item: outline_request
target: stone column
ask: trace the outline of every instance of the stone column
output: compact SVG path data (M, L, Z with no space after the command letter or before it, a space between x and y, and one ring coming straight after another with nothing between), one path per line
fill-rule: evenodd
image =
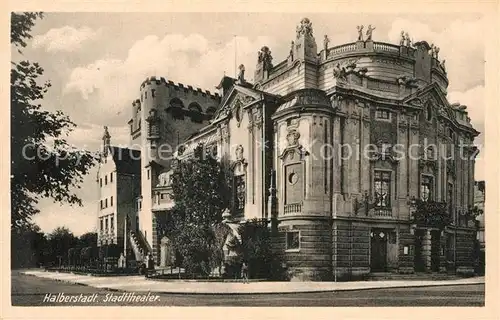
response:
M431 270L431 235L430 230L426 230L426 232L423 238L422 245L422 256L425 263L425 268L426 272L430 272Z

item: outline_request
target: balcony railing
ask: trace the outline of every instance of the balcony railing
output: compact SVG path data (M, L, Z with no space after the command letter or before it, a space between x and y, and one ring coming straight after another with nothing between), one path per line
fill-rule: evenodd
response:
M392 209L388 208L375 208L373 211L373 216L380 217L392 217Z
M302 204L300 203L292 203L290 204L285 204L284 209L284 215L296 213L298 213L302 211Z

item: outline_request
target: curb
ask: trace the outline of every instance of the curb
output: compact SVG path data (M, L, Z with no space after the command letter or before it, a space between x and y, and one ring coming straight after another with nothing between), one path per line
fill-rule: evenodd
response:
M42 278L67 283L96 288L94 289L116 292L140 292L142 293L149 292L153 294L164 294L187 295L217 295L221 296L226 295L273 295L278 294L282 295L291 294L316 293L331 293L343 291L354 291L377 290L391 289L412 288L440 287L470 285L485 285L484 281L465 283L430 284L414 285L406 286L402 285L385 287L354 288L342 288L318 290L304 290L280 292L276 291L270 292L187 292L165 291L131 291L123 289L108 287L95 287L85 283L70 281L62 279L53 279L41 277ZM38 277L35 275L29 275L31 276Z

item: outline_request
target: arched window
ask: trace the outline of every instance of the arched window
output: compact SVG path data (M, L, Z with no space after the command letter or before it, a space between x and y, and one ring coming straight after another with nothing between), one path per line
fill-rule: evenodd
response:
M426 111L426 119L427 121L431 121L432 119L432 106L429 104L427 104Z

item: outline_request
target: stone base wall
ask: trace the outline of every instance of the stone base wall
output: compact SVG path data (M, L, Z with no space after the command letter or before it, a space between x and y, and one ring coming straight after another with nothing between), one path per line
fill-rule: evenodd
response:
M339 221L333 221L332 238L332 243L333 257L332 261L334 276L336 275L337 280L342 279L348 280L362 277L370 272L370 227L362 224L349 221Z
M298 220L296 221L287 221L281 224L279 228L280 235L275 242L283 251L283 258L286 265L288 276L291 281L324 281L331 280L332 276L331 263L331 236L330 227L328 221L304 221ZM286 245L286 231L299 231L300 241L300 248L297 250L287 250Z

